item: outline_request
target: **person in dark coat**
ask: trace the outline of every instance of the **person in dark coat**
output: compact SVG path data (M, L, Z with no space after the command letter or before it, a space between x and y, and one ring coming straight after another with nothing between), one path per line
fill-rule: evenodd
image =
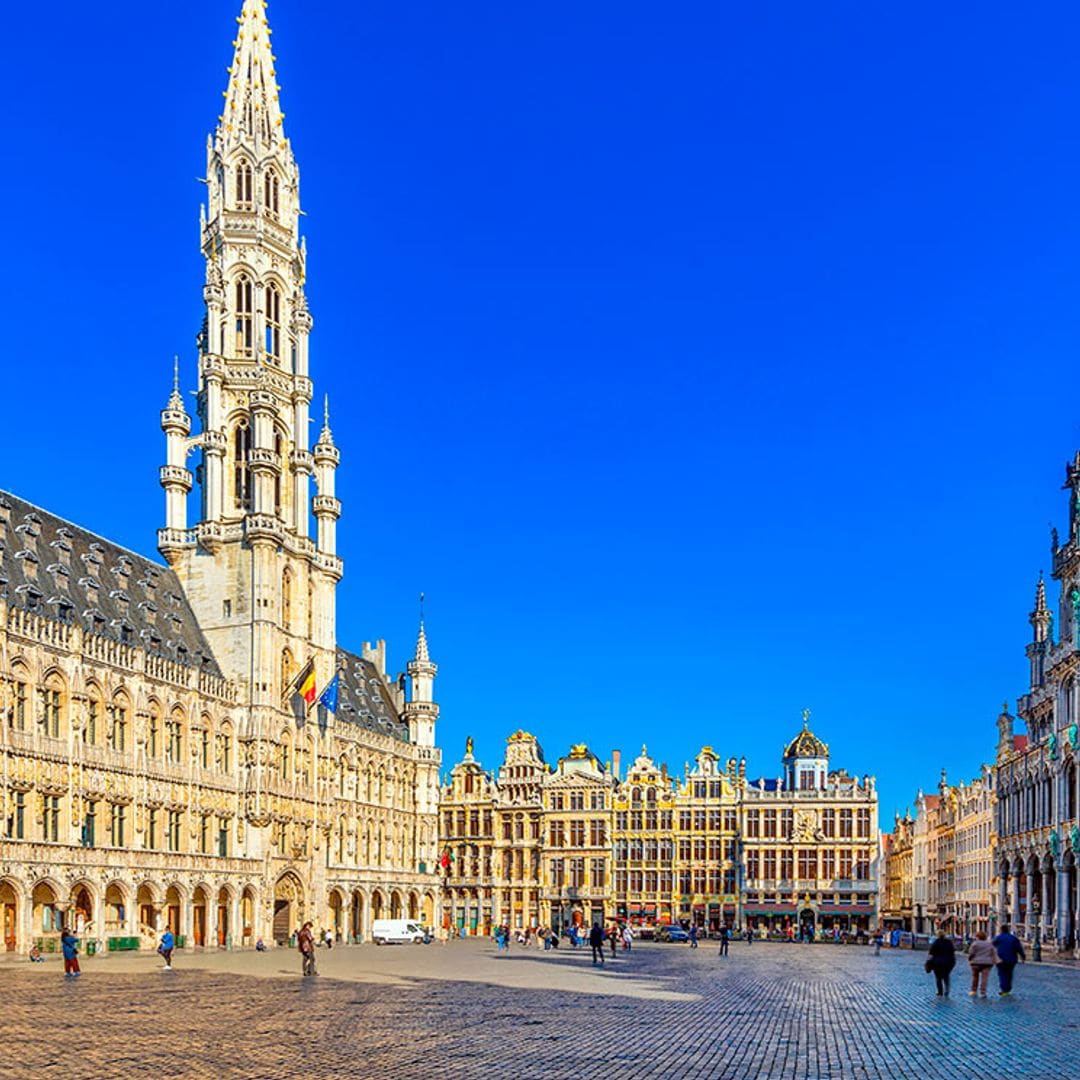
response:
M1013 972L1018 962L1024 962L1026 958L1022 943L1011 931L1009 924L1001 926L1001 932L992 940L1000 961L997 966L997 972L1000 996L1010 996L1012 989Z
M592 960L594 967L598 961L602 966L604 963L604 954L603 950L604 940L604 932L599 923L594 923L589 935L589 943L592 949Z
M928 958L926 962L926 970L935 975L938 996L949 996L950 974L956 963L954 943L943 931L939 931L937 937L930 945Z

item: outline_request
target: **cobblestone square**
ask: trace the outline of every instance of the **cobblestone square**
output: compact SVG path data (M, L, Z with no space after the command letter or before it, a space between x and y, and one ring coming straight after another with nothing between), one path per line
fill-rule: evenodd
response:
M59 962L0 966L4 1021L0 1077L332 1077L711 1077L747 1080L769 1077L808 1080L1074 1078L1080 1045L1075 1007L1080 971L1032 963L1019 969L1014 997L968 998L966 960L958 961L951 998L937 999L919 954L825 945L736 944L726 959L707 941L699 947L642 944L595 969L586 950L551 953L518 948L500 955L486 942L471 941L447 946L320 949L318 978L302 980L296 953L177 955L175 974L162 973L152 955L85 960L83 978L65 981Z

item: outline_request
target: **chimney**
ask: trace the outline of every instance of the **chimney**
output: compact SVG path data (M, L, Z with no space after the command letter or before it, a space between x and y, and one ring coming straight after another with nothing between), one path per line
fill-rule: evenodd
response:
M617 749L612 751L612 776L617 782L620 778L621 751Z

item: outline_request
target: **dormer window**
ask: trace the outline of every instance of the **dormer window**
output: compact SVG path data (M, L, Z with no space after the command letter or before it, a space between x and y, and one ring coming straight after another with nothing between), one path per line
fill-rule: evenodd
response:
M15 558L21 566L23 574L29 579L35 580L37 576L38 564L38 560L34 552L28 549L24 549L15 553Z
M21 595L24 599L26 609L32 611L37 610L42 599L43 595L40 591L29 585L22 585L17 587L15 591L17 596Z
M40 535L41 527L41 520L36 514L30 513L24 516L23 520L16 528L16 533L23 533L35 538Z
M68 577L69 573L67 566L58 562L47 565L47 572L60 576L64 578Z
M59 563L65 568L70 567L70 559L72 547L64 535L67 530L61 530L58 538L52 541L50 545L56 552L56 557Z

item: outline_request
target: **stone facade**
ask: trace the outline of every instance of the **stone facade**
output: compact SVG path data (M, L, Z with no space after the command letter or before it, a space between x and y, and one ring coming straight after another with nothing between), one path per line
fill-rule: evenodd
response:
M139 557L11 495L0 495L0 923L7 950L25 950L36 940L52 949L62 921L115 948L147 945L167 925L190 945L233 947L288 939L303 918L334 930L339 939L360 937L380 914L438 920L437 847L438 751L435 746L434 666L422 626L407 676L388 677L383 642L350 654L336 641L335 594L344 566L337 552L334 474L340 460L326 410L315 447L308 443L310 313L305 300L306 248L299 234L299 175L283 126L263 2L244 0L221 118L207 145L207 203L200 216L206 314L198 341L197 435L180 391L179 371L161 418L167 461L160 471L167 517L157 541L167 566ZM297 680L310 666L319 692L336 680L337 700L302 701ZM188 525L188 496L198 483L198 521ZM186 460L197 449L202 459L194 478Z
M1080 775L1077 765L1080 703L1080 451L1066 467L1065 486L1069 493L1069 529L1065 541L1052 529L1052 579L1058 583L1056 627L1041 574L1036 587L1035 604L1029 616L1033 636L1026 650L1029 666L1029 689L1019 700L1017 712L1027 733L1015 733L1015 719L1005 707L999 717L996 765L997 910L1023 938L1038 936L1053 950L1077 950L1080 895L1076 861L1080 856Z
M829 771L829 749L805 724L803 730L784 748L782 777L746 783L741 793L744 880L743 913L748 924L774 931L797 926L799 930L870 931L878 924L878 856L877 795L873 777L853 778L842 770Z
M466 933L487 933L492 925L505 923L516 929L545 926L559 929L618 918L644 927L678 921L715 932L722 925L744 925L778 933L800 926L818 931L871 929L877 920L877 797L872 778L859 780L828 768L828 748L805 727L785 750L782 777L748 782L744 760L723 763L709 746L675 779L643 749L621 778L619 751L606 764L581 744L549 769L535 738L521 731L509 738L504 762L496 777L485 771L473 754L472 742L441 788L441 836L446 924Z
M885 926L930 935L942 930L967 940L980 930L992 934L997 924L994 810L995 804L995 772L985 765L972 782L949 785L943 772L936 795L917 794L915 815L896 816L893 833L883 836L883 896L882 921Z

